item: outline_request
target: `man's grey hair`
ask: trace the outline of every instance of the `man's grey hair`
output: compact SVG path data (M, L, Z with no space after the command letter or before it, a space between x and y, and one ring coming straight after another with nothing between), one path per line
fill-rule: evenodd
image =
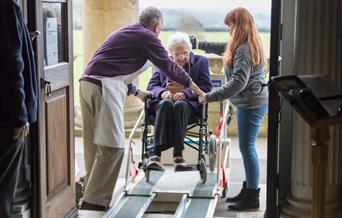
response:
M189 50L190 51L192 51L192 45L189 37L188 34L180 32L177 32L169 36L168 40L167 45L168 50L172 50L171 49L175 44L184 43L185 43Z
M146 27L151 28L152 28L159 23L162 23L163 21L163 16L162 12L158 9L154 7L149 7L145 9L144 9L141 13L139 17L139 22L146 26Z

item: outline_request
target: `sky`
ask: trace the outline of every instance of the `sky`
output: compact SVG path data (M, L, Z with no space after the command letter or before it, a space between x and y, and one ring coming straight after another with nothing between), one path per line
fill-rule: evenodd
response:
M197 9L201 10L212 9L216 9L233 8L241 6L251 10L266 10L271 11L271 0L139 0L139 7L144 8L150 6L161 8L168 8Z

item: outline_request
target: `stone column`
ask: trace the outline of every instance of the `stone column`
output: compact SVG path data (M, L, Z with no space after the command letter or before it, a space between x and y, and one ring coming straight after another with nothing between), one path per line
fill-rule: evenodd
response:
M300 217L302 218L311 217L312 191L312 170L311 159L312 149L310 137L311 132L310 128L300 116L296 112L294 115L293 145L292 164L291 187L291 193L287 199L288 205L282 208L281 217ZM337 217L336 215L342 210L341 187L341 171L339 166L341 165L341 150L338 146L334 145L340 137L336 135L342 128L331 127L328 135L335 135L335 137L331 137L328 147L328 159L326 177L327 177L326 184L326 217Z
M137 21L138 13L138 0L83 0L83 27L84 49L84 66L86 66L88 62L91 58L97 49L100 45L111 32L119 28L135 22Z
M340 88L342 87L341 69L342 46L340 38L342 28L338 21L342 19L341 11L342 5L339 1L309 0L299 0L295 2L297 10L295 28L296 49L295 56L286 57L295 60L293 74L318 74L327 73L332 81ZM287 200L287 204L281 208L281 217L302 217L300 218L312 217L311 205L312 203L312 152L310 135L312 130L297 113L294 113L292 131L293 132L291 189ZM342 173L341 169L342 157L342 151L341 147L342 139L342 125L329 127L330 140L327 147L328 153L326 179L326 217L341 217L342 205ZM322 29L324 29L324 34L321 34Z
M84 65L85 67L94 54L96 50L109 34L113 31L119 28L135 22L137 21L138 13L138 0L85 0L83 3L83 10L84 14L83 25L84 49ZM133 96L129 96L126 100L125 105L125 126L126 130L132 128L137 118L140 111L143 107L143 103L137 98ZM134 84L138 85L138 79L136 79Z

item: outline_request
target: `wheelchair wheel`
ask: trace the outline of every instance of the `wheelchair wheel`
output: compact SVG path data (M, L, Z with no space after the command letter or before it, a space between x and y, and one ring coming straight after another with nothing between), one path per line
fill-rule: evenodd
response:
M145 169L147 170L144 171L145 175L145 181L148 183L150 179L150 170Z
M213 172L215 168L216 154L216 137L215 135L211 135L210 137L209 146L209 153L208 151L209 159L209 166L210 172Z
M202 185L203 184L205 184L207 179L207 173L206 164L204 160L205 159L201 159L200 163L200 167L199 171Z

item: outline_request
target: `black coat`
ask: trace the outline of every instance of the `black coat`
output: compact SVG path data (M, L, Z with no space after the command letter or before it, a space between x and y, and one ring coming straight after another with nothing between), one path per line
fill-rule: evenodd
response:
M31 40L26 26L21 15L20 8L14 0L0 0L0 127L19 127L23 125L27 122L31 123L37 121L37 83L34 56Z

